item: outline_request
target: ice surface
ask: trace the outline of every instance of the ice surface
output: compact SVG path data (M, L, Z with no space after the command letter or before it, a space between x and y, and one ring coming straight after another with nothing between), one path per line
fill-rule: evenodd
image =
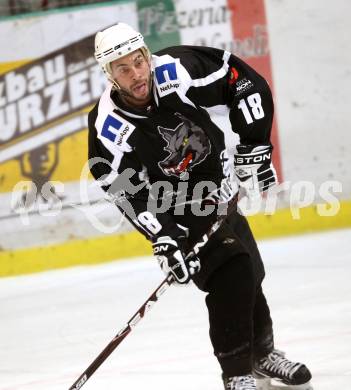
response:
M72 384L130 318L164 277L153 258L139 258L138 261L122 261L96 266L79 267L21 277L0 279L0 390L67 390ZM260 247L266 265L267 275L263 286L269 301L275 326L276 346L287 352L289 358L307 362L314 376L314 390L349 389L351 379L351 229L261 242ZM192 285L188 287L171 287L147 315L82 388L88 390L144 390L222 390L219 365L213 356L208 336L207 314L203 294Z

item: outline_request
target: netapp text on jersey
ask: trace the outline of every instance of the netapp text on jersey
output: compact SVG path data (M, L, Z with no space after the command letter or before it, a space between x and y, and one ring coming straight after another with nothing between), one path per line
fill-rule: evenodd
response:
M178 83L170 83L165 86L164 87L160 87L160 91L163 92L168 90L172 88L178 88L180 84Z
M130 128L128 125L122 130L123 131L119 133L119 138L117 142L117 145L122 145L123 137L129 132Z
M37 63L21 72L15 70L0 78L0 126L2 130L0 134L0 141L7 141L23 133L39 127L51 120L56 119L68 114L76 109L92 104L101 94L105 86L106 82L97 65L93 64L89 57L85 62L67 64L64 54L60 54L41 63Z

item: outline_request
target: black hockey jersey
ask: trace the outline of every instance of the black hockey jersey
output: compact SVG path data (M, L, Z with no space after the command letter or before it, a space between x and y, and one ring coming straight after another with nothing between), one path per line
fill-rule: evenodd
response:
M265 80L247 64L228 52L213 48L189 46L178 46L165 49L152 56L153 86L153 106L141 111L126 106L118 99L118 93L109 85L94 108L89 114L89 152L90 170L112 200L135 226L140 231L150 240L166 235L175 238L184 233L183 227L189 230L191 241L195 241L216 220L218 205L229 200L234 194L231 187L230 170L223 131L211 119L208 108L214 108L229 116L233 131L239 134L241 144L260 144L269 142L273 113L273 104L270 90ZM208 211L207 205L215 206Z

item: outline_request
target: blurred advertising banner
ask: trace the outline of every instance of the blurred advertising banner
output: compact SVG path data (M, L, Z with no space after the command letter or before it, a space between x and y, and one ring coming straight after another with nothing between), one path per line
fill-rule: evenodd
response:
M70 183L59 196L55 196L55 184L50 191L53 200L65 204L78 203L77 194L81 172L87 158L87 113L97 101L106 84L105 77L97 66L93 56L94 34L99 30L121 21L128 23L140 30L151 50L155 51L164 47L182 44L211 46L227 50L241 57L261 72L272 85L269 47L264 5L264 0L205 0L193 2L186 0L141 0L124 3L117 1L71 10L67 8L63 11L0 21L0 159L0 218L16 215L16 204L23 205L23 199L31 189L19 190L16 186L18 182L26 180L32 182L39 196L44 185L51 182ZM276 145L275 151L276 167L280 170L276 123L272 134ZM18 202L9 201L14 187L18 190ZM100 190L96 190L96 197L102 197Z
M133 3L106 7L92 8L57 13L5 21L0 24L2 52L0 62L0 114L0 192L10 192L19 180L32 180L39 192L43 184L50 180L66 182L79 180L81 170L87 159L87 113L97 101L106 84L106 80L93 58L94 46L94 36L97 30L113 24L120 17L136 27L137 23L136 5ZM13 47L6 43L6 36L12 36Z
M22 177L29 177L34 180L49 179L58 163L58 143L67 137L86 128L86 112L98 99L106 84L105 79L92 56L93 50L93 36L88 37L49 54L6 73L0 77L0 88L2 92L0 100L0 164L16 159L19 163Z

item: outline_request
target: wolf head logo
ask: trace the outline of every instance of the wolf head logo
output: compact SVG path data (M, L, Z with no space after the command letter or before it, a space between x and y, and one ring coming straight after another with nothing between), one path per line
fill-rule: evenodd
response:
M174 129L166 128L158 125L158 130L160 134L167 143L167 146L163 149L169 152L169 155L162 161L158 163L159 166L164 173L169 176L172 175L180 177L195 166L203 161L211 151L211 145L209 139L201 128L180 114L175 114L183 121Z

